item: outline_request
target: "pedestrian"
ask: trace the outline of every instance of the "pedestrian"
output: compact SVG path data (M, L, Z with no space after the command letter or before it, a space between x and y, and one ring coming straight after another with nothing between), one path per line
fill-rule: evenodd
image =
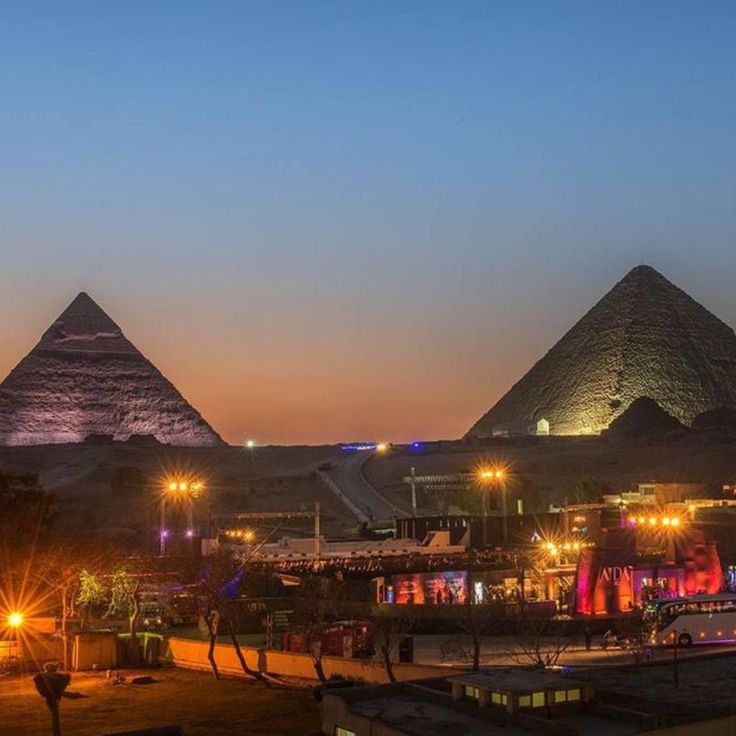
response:
M587 651L590 651L592 646L592 634L593 634L591 626L589 622L587 622L585 628L584 632L585 640L585 647Z

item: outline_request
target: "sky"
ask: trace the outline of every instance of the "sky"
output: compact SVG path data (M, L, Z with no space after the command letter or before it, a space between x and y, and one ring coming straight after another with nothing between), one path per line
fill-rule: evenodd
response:
M736 5L732 2L444 2L244 1L18 2L0 4L0 375L5 375L78 292L85 289L227 440L298 444L362 440L399 441L460 436L613 284L640 262L652 265L731 325L736 325Z

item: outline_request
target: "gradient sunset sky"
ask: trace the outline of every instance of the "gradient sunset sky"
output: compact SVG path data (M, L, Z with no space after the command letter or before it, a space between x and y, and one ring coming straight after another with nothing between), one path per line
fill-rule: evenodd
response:
M229 442L314 443L361 439L397 441L459 436L609 288L633 266L648 262L732 326L736 316L736 2L344 2L183 2L17 2L0 7L0 375L5 376L80 289L88 291Z

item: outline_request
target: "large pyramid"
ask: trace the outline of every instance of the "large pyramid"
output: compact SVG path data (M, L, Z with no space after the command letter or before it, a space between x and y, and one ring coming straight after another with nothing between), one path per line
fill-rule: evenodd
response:
M703 411L719 407L736 407L736 338L734 331L651 267L639 266L631 271L617 284L469 430L468 437L487 437L495 434L544 432L548 421L550 434L583 434L601 432L636 399L645 396L653 399L670 414L686 424Z
M106 435L118 440L126 440L132 435L153 435L161 442L178 446L217 446L224 443L219 436L166 378L134 346L110 317L85 293L80 293L46 332L36 346L12 371L0 386L0 445L33 445L83 442L88 435Z

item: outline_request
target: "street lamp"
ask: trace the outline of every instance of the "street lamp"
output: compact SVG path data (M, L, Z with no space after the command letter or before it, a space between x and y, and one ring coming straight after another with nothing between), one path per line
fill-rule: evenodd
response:
M16 630L20 628L23 624L24 620L24 616L21 612L17 611L13 611L8 615L7 619L7 623L9 627Z
M184 535L189 539L194 538L193 513L193 507L194 499L199 495L203 488L203 482L199 480L193 481L182 479L171 479L165 484L160 500L160 518L159 547L161 556L165 555L166 541L169 535L166 525L166 507L169 500L175 501L182 500L187 504L187 529Z
M506 477L506 473L504 469L499 467L493 468L484 468L480 470L478 474L483 490L483 545L487 547L487 530L488 500L487 496L488 490L488 486L492 483L500 485L502 493L502 511L503 541L506 546L508 541L507 508L506 489L504 481Z

